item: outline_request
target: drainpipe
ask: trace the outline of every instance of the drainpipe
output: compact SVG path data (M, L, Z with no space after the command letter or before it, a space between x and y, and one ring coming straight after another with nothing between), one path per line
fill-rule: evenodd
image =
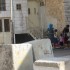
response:
M45 9L43 0L40 0L40 16L41 20L40 18L41 23L42 33L42 39L44 35L44 34L43 30L44 31L45 17Z
M14 12L13 7L13 0L11 0L11 27L12 39L12 43L14 41L15 44L15 38L14 29L13 18L13 10Z
M11 22L13 20L13 16L12 15L13 13L12 14L13 11L13 4L12 0L11 1Z
M39 21L41 21L42 33L42 38L44 38L44 32L46 29L46 22L47 24L46 17L46 4L45 6L46 2L45 4L46 0L40 0L41 3L40 8L40 16L41 20Z
M5 38L4 40L5 36L5 30L4 25L4 21L2 19L3 25L2 24L3 32L3 46L5 43Z

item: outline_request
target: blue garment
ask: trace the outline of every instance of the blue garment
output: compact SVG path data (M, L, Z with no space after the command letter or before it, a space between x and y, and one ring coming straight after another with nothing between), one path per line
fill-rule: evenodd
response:
M54 31L53 24L49 24L48 29L48 38L50 38L51 42L54 43Z
M58 38L55 38L54 36L54 43L58 43Z

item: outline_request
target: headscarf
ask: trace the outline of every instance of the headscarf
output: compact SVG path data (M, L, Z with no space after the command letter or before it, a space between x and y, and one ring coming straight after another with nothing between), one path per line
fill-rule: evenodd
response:
M49 24L48 27L48 29L52 29L53 28L53 24Z

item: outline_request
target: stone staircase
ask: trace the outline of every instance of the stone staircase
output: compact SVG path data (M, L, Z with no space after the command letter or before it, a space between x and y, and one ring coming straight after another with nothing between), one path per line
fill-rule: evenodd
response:
M26 26L27 28L27 33L28 33L35 39L43 38L42 31L42 29L38 26L35 27L32 21L28 18L27 19L28 22Z
M65 18L65 22L68 24L70 24L70 1L68 0L64 0L64 6Z

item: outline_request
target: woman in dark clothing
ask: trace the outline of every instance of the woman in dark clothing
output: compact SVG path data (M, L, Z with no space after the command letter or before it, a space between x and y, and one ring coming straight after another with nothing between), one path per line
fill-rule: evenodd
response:
M48 38L50 39L53 44L54 40L54 31L53 24L49 24L49 26L47 30L48 34Z
M66 26L63 30L64 42L65 45L68 46L68 37L69 29L69 25L66 25Z
M64 38L64 44L68 44L68 37L66 35Z
M65 34L64 39L64 43L67 48L68 46L68 38L67 34Z
M65 25L67 26L63 29L63 35L67 34L69 31L69 25Z

